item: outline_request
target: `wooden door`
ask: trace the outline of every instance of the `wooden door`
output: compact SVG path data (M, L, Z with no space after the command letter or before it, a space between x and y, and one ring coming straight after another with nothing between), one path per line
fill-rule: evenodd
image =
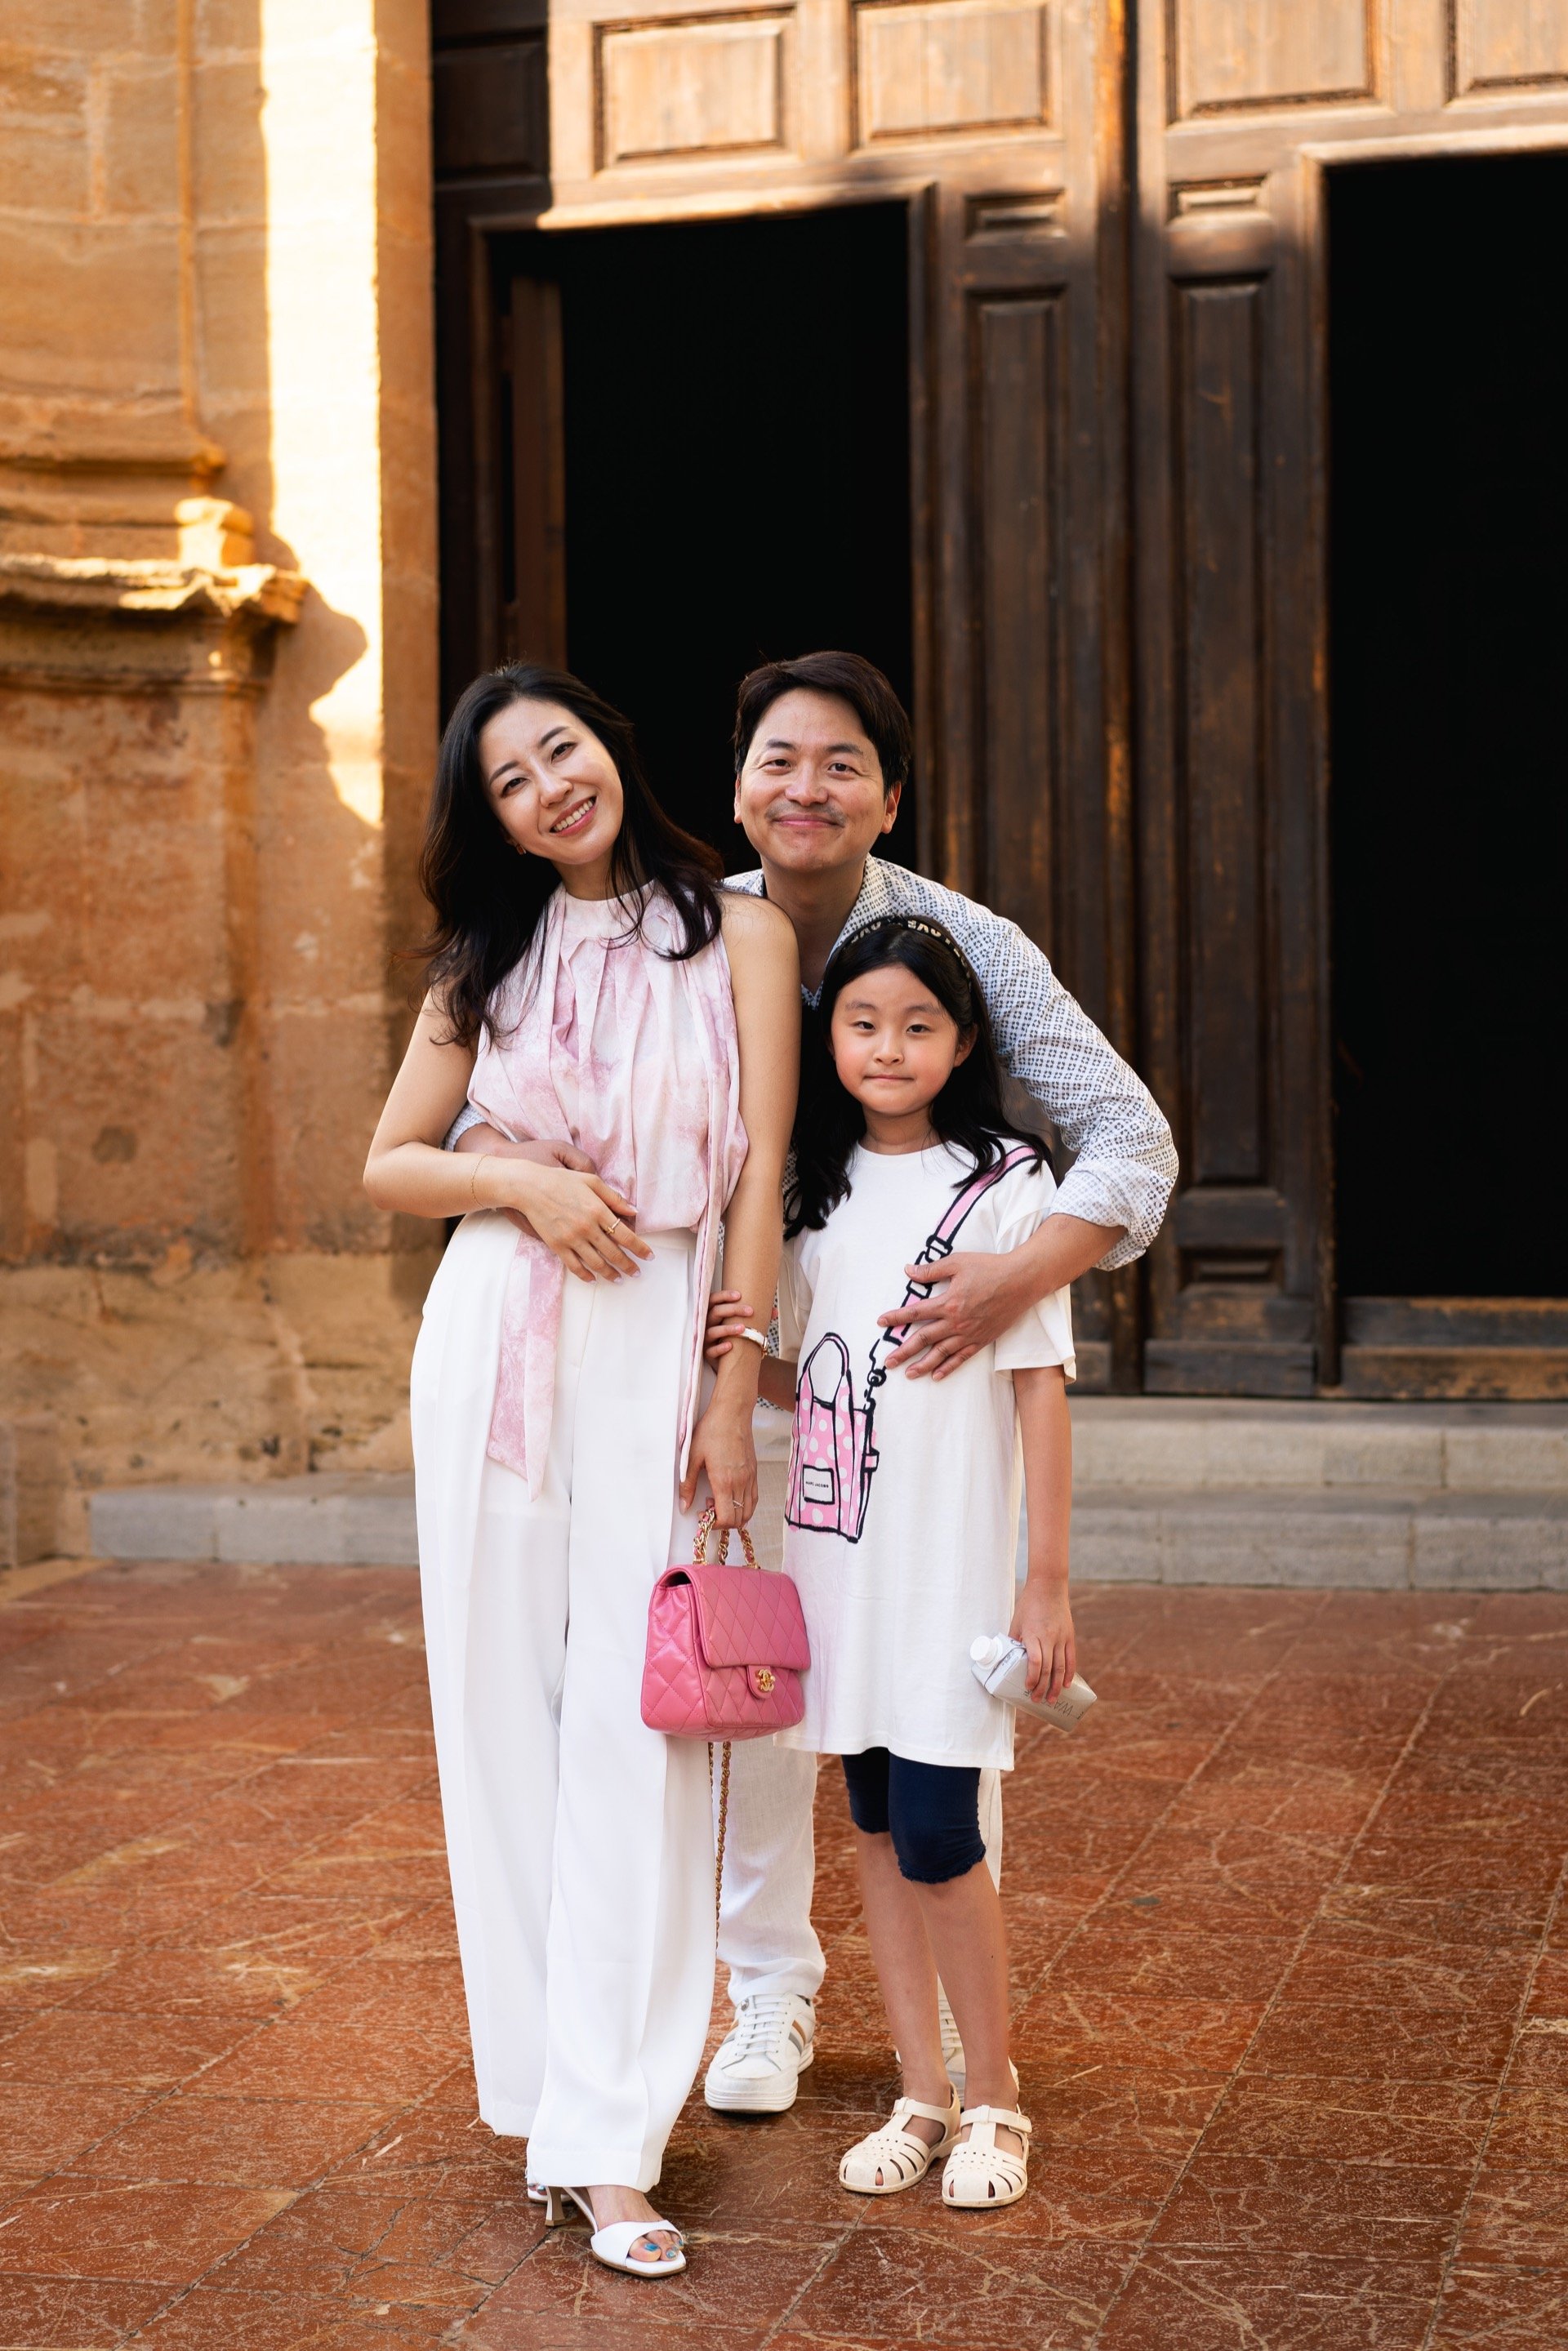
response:
M551 204L538 225L575 232L596 224L900 198L908 206L918 830L922 868L1014 916L1044 947L1092 1013L1131 1050L1131 835L1125 634L1124 223L1120 11L1093 0L803 0L745 10L717 0L559 0L549 21ZM1081 1361L1094 1382L1137 1375L1133 1281L1090 1285Z
M1138 14L1133 351L1143 1048L1145 1071L1177 1128L1184 1176L1151 1262L1145 1384L1155 1391L1301 1395L1338 1383L1342 1372L1333 1269L1329 1053L1324 550L1323 172L1359 157L1476 151L1568 136L1568 0L1176 0Z

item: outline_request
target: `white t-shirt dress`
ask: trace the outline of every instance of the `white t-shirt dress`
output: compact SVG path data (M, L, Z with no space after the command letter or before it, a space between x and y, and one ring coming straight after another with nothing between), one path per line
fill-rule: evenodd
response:
M1022 1468L1011 1372L1055 1364L1074 1376L1070 1292L1048 1296L1006 1334L939 1383L895 1370L873 1377L897 1343L881 1331L877 1317L904 1299L910 1266L954 1208L957 1187L975 1172L967 1157L943 1145L897 1156L856 1149L849 1192L821 1231L805 1231L786 1245L779 1291L781 1354L796 1365L797 1386L783 1562L800 1591L813 1660L804 1678L805 1716L779 1742L821 1752L855 1754L878 1746L911 1761L1010 1769L1013 1759L1013 1708L984 1691L969 1667L973 1638L1007 1631L1013 1609ZM973 1202L950 1244L956 1252L1003 1252L1024 1244L1048 1215L1056 1187L1048 1168L1014 1165Z

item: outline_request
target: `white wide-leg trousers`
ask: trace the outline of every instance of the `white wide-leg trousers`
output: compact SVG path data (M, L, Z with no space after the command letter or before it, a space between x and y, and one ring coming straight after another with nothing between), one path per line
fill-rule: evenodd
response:
M819 1758L768 1740L735 1744L732 1753L718 1954L728 1971L728 1993L733 2003L755 1995L794 1993L813 1999L824 1978L826 1959L811 1922L814 1869L813 1809ZM763 1406L755 1418L760 1498L751 1530L759 1563L771 1570L781 1568L789 1442L789 1417ZM979 1824L992 1876L999 1885L1002 1837L1001 1772L986 1770L979 1779Z
M634 1280L565 1286L548 1470L538 1497L486 1453L497 1356L501 1298L517 1236L502 1217L470 1217L454 1237L428 1301L413 1367L413 1411L423 1589L437 1758L481 2115L497 2132L528 2137L530 2175L559 2185L617 2184L645 2190L658 2181L665 2143L699 2064L711 2003L714 1944L712 1832L706 1747L648 1730L639 1714L647 1609L652 1585L693 1531L677 1514L674 1469L681 1373L692 1311L693 1237L650 1234L654 1255Z

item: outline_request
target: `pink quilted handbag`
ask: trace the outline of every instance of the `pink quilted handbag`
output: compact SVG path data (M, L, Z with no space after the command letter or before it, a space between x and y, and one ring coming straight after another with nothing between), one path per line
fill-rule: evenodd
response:
M692 1563L670 1567L654 1586L650 1604L641 1711L645 1725L671 1735L718 1742L763 1737L800 1722L805 1708L800 1677L810 1663L808 1637L797 1586L787 1575L759 1571L748 1531L740 1530L747 1566L727 1563L727 1529L720 1537L719 1559L709 1564L706 1549L716 1515L711 1503L699 1519Z

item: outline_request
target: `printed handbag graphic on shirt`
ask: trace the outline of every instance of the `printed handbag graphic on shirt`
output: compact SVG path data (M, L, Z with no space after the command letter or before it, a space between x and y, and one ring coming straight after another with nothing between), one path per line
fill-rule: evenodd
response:
M861 1541L879 1457L873 1442L875 1394L888 1375L878 1355L902 1343L907 1326L894 1325L882 1331L872 1346L863 1397L855 1400L848 1343L835 1332L825 1332L801 1365L798 1380L785 1516L787 1522L803 1530L834 1533L852 1543ZM1018 1165L1035 1163L1033 1150L1022 1145L1007 1153L998 1165L973 1179L957 1193L936 1231L927 1238L915 1263L930 1264L950 1256L962 1224L985 1194ZM900 1306L928 1297L931 1285L910 1281Z
M871 1439L874 1412L871 1386L886 1374L874 1372L863 1405L855 1403L848 1347L839 1334L830 1332L821 1339L801 1368L797 1389L786 1511L788 1522L805 1528L822 1528L859 1541L878 1457Z

